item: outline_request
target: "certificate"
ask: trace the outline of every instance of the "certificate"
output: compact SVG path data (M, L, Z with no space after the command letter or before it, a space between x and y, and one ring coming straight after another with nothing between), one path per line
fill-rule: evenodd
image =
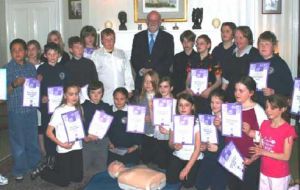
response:
M144 134L145 121L146 107L142 106L138 106L130 105L128 107L128 115L127 128L127 132L136 133L140 133Z
M199 116L200 128L200 132L201 142L206 143L218 144L218 141L217 130L213 123L215 116L211 115L204 115L200 114Z
M23 106L26 107L39 107L40 97L40 81L34 78L26 78L23 87Z
M110 152L123 156L124 155L128 152L128 149L126 148L112 148L114 149L109 149Z
M170 125L172 121L173 109L173 99L171 98L156 98L154 99L153 100L153 120L154 118L153 124L156 125Z
M90 123L88 133L96 136L100 139L102 139L104 137L108 130L113 119L113 117L107 114L103 111L96 110L96 111Z
M173 130L174 136L174 143L185 144L193 145L194 143L194 116L190 115L175 115L173 119L174 125L174 132Z
M222 135L224 136L237 137L241 137L242 135L242 106L239 104L233 103L230 103L226 104L222 104Z
M53 113L56 108L57 107L61 104L63 96L63 87L59 86L55 87L48 87L47 91L48 95L48 113Z
M220 155L218 161L223 167L236 176L241 180L243 180L244 170L244 165L243 163L244 161L241 155L237 149L236 148L233 142L231 141L230 143L225 146Z
M267 87L267 80L270 63L268 62L262 62L258 63L251 63L250 65L249 72L249 76L250 76L254 79L256 83L256 87L258 91L261 91L262 89Z
M79 95L80 101L81 104L85 102L85 100L89 100L88 91L88 85L86 85L82 87L81 88Z
M75 141L83 139L85 136L81 116L78 110L76 110L74 111L68 112L61 115L65 128L65 129L67 136L68 139L66 140L69 142L75 142Z
M300 114L300 78L296 78L298 79L295 79L294 83L294 87L292 99L291 112L292 113L298 115Z
M191 90L196 94L201 94L206 88L207 90L208 80L208 70L206 69L192 69L191 72Z
M0 100L7 100L7 70L5 69L0 69Z

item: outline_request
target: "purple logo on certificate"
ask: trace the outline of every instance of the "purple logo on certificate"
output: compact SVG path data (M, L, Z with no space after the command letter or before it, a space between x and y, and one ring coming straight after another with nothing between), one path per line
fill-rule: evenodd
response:
M213 121L212 119L215 118L209 115L204 115L203 119L204 117L204 123L207 125L211 125Z
M28 82L27 80L28 84L27 84L29 88L35 88L40 87L40 81L33 78L28 78Z
M190 121L188 119L190 118L184 117L180 117L180 125L188 125L188 121Z
M208 76L208 70L206 69L193 69L194 72L192 72L194 77L195 76L198 78L203 78Z
M160 107L166 107L168 104L167 99L160 98L158 103Z
M70 112L66 114L68 121L69 122L75 122L76 121L76 117L78 117L77 113L79 112Z
M62 87L54 87L53 90L53 95L58 96L63 94L63 90Z
M107 117L108 115L104 112L100 112L99 114L99 118L101 122L105 123L106 122L108 118Z
M141 107L136 106L136 107L133 108L133 110L134 114L139 115L143 114L144 112L145 114L145 109L144 109Z
M294 84L294 88L300 90L300 79L295 79Z

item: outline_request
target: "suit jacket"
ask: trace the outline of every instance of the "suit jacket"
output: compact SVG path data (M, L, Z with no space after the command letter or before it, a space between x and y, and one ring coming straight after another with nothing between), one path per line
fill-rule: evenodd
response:
M136 73L135 83L137 91L141 89L142 79L143 78L139 75L139 71L143 68L151 68L158 73L160 77L165 76L169 76L170 72L170 67L173 63L174 57L174 45L173 36L165 31L159 30L151 54L149 53L148 40L148 32L149 31L145 30L135 34L133 41L131 57L131 62L134 69Z

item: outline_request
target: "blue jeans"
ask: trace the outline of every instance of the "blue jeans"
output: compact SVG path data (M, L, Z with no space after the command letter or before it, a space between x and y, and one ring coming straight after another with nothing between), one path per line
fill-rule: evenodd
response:
M28 113L20 113L8 112L8 119L9 119L8 123L10 146L14 163L12 173L15 176L23 176L27 172L35 168L40 159L40 153L38 144L37 115L36 110Z

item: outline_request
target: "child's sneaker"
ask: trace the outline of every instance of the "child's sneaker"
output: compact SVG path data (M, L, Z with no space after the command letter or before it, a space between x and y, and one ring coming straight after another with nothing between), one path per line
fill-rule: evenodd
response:
M24 178L23 176L19 176L15 177L16 182L22 182Z
M2 186L3 185L7 185L8 183L8 179L0 174L0 185Z

